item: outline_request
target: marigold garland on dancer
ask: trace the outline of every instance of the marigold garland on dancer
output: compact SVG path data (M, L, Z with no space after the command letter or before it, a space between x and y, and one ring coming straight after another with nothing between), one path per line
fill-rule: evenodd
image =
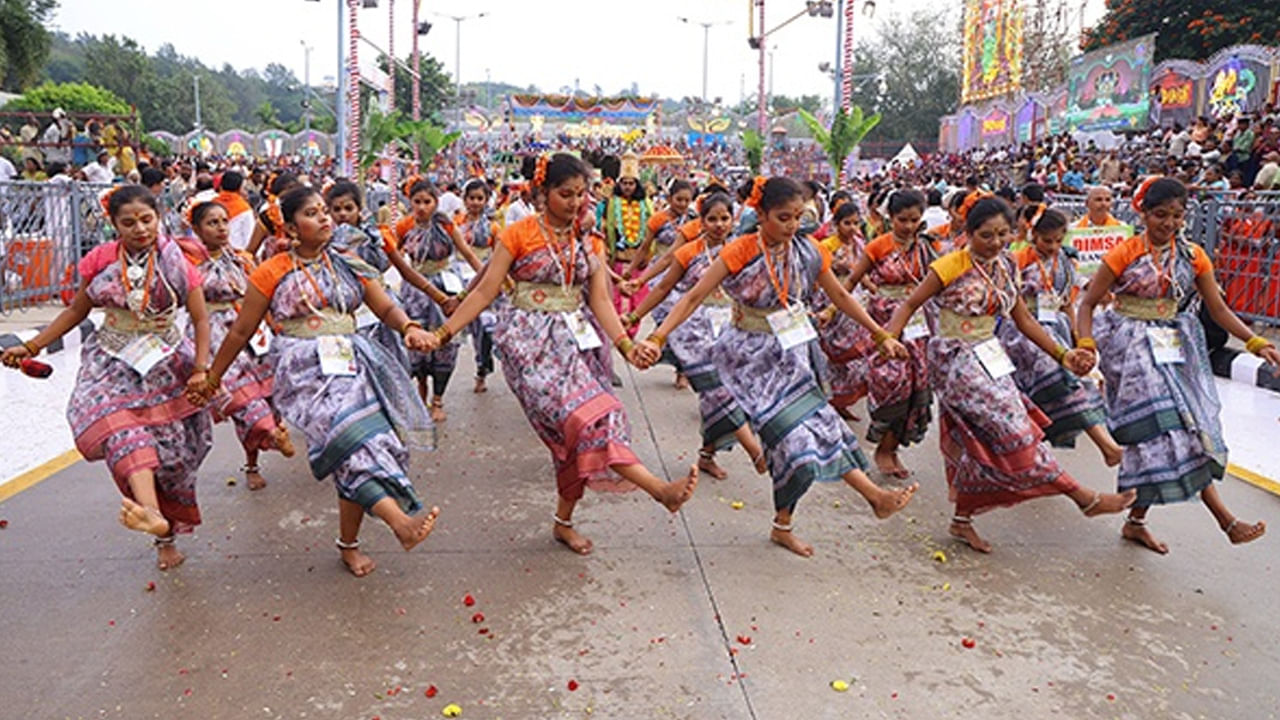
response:
M248 275L255 265L251 256L230 246L230 230L228 212L218 202L202 202L189 207L185 218L187 226L192 229L199 243L180 241L188 259L200 273L210 322L211 347L219 347L237 316L248 286ZM270 367L253 353L240 353L224 376L224 395L219 396L213 406L214 421L231 419L245 453L243 470L249 490L259 490L267 485L258 465L259 453L263 450L278 450L287 457L292 457L295 451L286 428L277 418L271 400L273 381ZM188 335L194 343L194 326L188 326Z
M78 326L95 307L105 311L104 325L82 344L80 367L66 412L78 449L87 460L105 460L123 497L118 519L126 527L155 536L160 570L176 567L186 558L174 546L175 533L188 532L202 521L196 498L196 472L211 446L211 417L196 404L206 380L210 332L200 276L174 240L157 234L159 223L157 203L150 191L140 185L123 185L105 195L104 207L119 239L95 247L80 262L81 285L69 307L33 339L3 352L3 364L13 368ZM189 315L194 337L184 337L177 324L178 312L184 307Z
M1246 348L1275 367L1280 367L1280 355L1269 341L1253 334L1226 304L1205 250L1179 237L1186 219L1187 190L1176 178L1150 177L1135 191L1133 206L1141 215L1146 231L1109 250L1081 300L1077 315L1078 346L1096 354L1104 379L1109 428L1124 450L1118 478L1120 488L1137 492L1137 500L1122 530L1123 537L1163 554L1169 546L1152 535L1145 522L1152 505L1184 501L1199 495L1233 545L1249 542L1265 534L1265 523L1243 523L1231 513L1212 481L1224 477L1227 453L1219 418L1221 407L1210 366L1203 328L1195 312L1202 301L1216 324L1246 343ZM1109 292L1115 292L1115 303L1095 317L1095 309Z
M623 490L637 485L674 513L692 496L697 483L697 467L678 482L666 483L641 464L629 446L629 427L623 406L611 390L610 352L599 339L603 329L623 355L634 361L635 347L623 328L609 296L609 278L603 265L604 249L598 241L582 234L575 225L586 198L589 169L573 155L557 154L541 162L537 177L547 210L505 227L485 270L453 316L431 334L430 347L440 347L473 320L498 296L508 275L516 281L508 302L502 303L493 336L506 379L538 436L550 449L556 470L558 500L553 519L553 537L581 555L591 552L593 543L574 528L573 512L586 487Z
M334 228L321 194L305 187L289 191L279 200L285 229L293 248L268 260L253 272L240 314L221 346L210 371L204 398L211 396L268 311L279 328L269 354L274 369L274 400L285 419L305 433L311 472L318 481L331 476L339 496L339 536L336 541L343 561L355 576L365 576L375 568L372 559L360 551L358 533L365 511L385 521L406 551L427 538L440 511L434 507L424 515L412 517L422 506L407 473L410 449L429 449L432 427L426 410L400 365L381 346L356 331L355 311L366 302L381 321L399 329L409 349L427 350L429 335L384 293L376 269L329 246Z
M920 443L925 436L931 417L932 398L926 355L929 328L925 311L914 316L902 339L908 355L903 360L873 357L867 361L866 376L870 422L866 439L877 444L874 457L877 469L883 474L901 478L909 477L910 473L898 455L898 448ZM885 204L892 231L870 241L856 260L849 275L849 282L857 284L867 277L871 293L867 306L868 313L879 323L887 323L898 307L923 278L934 255L927 237L920 234L921 219L925 206L924 195L914 190L895 190L888 195Z
M763 450L748 425L748 418L722 383L714 362L717 339L730 321L732 302L723 292L717 291L671 334L668 345L699 397L699 409L702 421L702 443L699 453L698 468L718 479L725 479L728 473L715 462L716 451L732 446L735 439L741 443L760 474L767 471ZM691 242L683 243L670 255L669 269L637 309L623 318L624 325L633 326L674 293L677 298L690 290L716 260L732 228L732 200L727 194L718 193L702 198L699 203L701 233Z
M1018 294L1015 263L1004 250L1013 235L1014 211L1000 198L986 197L966 207L966 246L931 263L925 279L896 310L886 329L891 334L901 333L914 313L932 299L939 307L937 331L928 341L928 366L939 409L941 442L951 499L956 505L949 533L982 553L992 548L972 526L974 514L1057 493L1069 496L1087 516L1120 512L1134 502L1134 493L1114 494L1087 490L1060 468L1041 430L1050 421L1018 388L1012 377L1013 369L996 334L997 322L1011 322L1039 348L1081 375L1093 367L1089 353L1062 348L1035 320Z
M1083 430L1099 450L1108 466L1119 465L1122 451L1105 427L1106 416L1100 391L1092 380L1075 376L1037 346L1012 323L1002 323L998 333L1016 370L1013 376L1017 385L1053 422L1043 430L1053 447L1074 447L1074 436ZM1020 293L1031 314L1059 345L1070 348L1074 342L1073 318L1071 314L1078 292L1075 264L1062 248L1069 222L1064 214L1041 205L1029 220L1033 244L1012 254L1020 274Z
M640 286L631 295L624 295L621 290L622 283L637 277L648 261L641 250L646 246L649 218L652 213L652 205L639 181L639 158L632 152L623 156L618 180L611 196L598 204L596 226L603 229L607 239L608 269L614 283L613 300L616 313L620 315L634 310L644 299L648 289ZM638 328L633 327L627 333L634 338Z
M411 178L404 184L412 205L412 215L400 221L395 228L401 251L419 273L429 279L436 288L449 296L460 296L464 290L462 280L451 268L455 251L478 273L482 264L452 221L438 211L437 190L431 182L420 178ZM430 403L432 419L436 422L446 421L443 398L457 362L458 346L451 342L429 353L411 353L410 370L419 383L419 391L425 403L428 396L428 381L430 381ZM412 286L402 289L403 305L408 315L429 330L440 327L446 318L445 308L419 289Z
M770 539L802 556L812 555L814 548L794 535L792 522L797 503L815 481L842 480L858 491L881 519L894 514L908 503L919 485L895 491L878 487L862 472L866 462L851 432L823 395L814 372L811 353L816 351L805 305L820 286L840 309L876 334L885 353L902 357L906 348L887 336L843 287L830 269L830 255L812 240L797 235L803 208L801 188L786 178L756 179L747 200L758 220L759 232L740 237L725 247L696 285L683 295L662 325L639 348L641 364L649 366L656 362L667 337L721 286L734 302L733 322L715 343L714 360L720 379L746 414L763 443L773 485L775 512Z

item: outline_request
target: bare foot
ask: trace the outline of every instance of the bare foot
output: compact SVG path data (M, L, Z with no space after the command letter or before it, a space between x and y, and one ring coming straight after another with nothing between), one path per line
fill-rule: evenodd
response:
M161 537L169 535L170 531L170 524L157 510L143 506L126 497L122 499L119 522L127 528Z
M245 473L248 489L252 491L261 490L267 486L267 482L260 472L256 471L246 471Z
M573 527L555 524L553 528L553 537L574 552L580 555L587 555L591 553L593 548L593 544L591 540L579 533Z
M1084 513L1087 517L1093 517L1105 514L1115 514L1129 508L1136 501L1136 490L1131 489L1123 493L1101 493L1096 496L1097 504Z
M687 389L690 387L688 379L683 373L677 372L674 382L674 388L681 390Z
M902 479L908 478L912 473L901 461L900 456L895 453L894 455L895 469L895 476Z
M700 471L705 472L715 479L720 480L726 479L728 474L716 461L714 456L710 457L700 456L697 466Z
M1166 554L1170 551L1166 543L1158 541L1145 526L1127 522L1122 526L1122 537L1126 540L1142 545L1160 554Z
M284 457L293 457L296 453L296 451L287 428L281 422L272 434L273 441L276 448Z
M874 452L873 456L876 467L881 474L888 476L894 476L897 469L897 462L895 454L877 448Z
M690 466L689 474L683 480L668 483L662 492L662 497L659 501L672 513L678 511L683 504L692 498L698 482L698 466Z
M473 392L476 394L482 394L487 392L486 379L481 376L480 377L476 377Z
M1265 523L1260 521L1254 524L1249 524L1243 523L1237 520L1233 520L1224 530L1227 534L1230 540L1233 545L1245 544L1261 537L1265 534L1266 528Z
M433 507L426 515L421 517L407 517L400 527L394 527L393 531L403 547L406 551L410 550L425 539L432 531L440 511L438 507Z
M175 568L181 565L185 560L185 556L171 543L166 543L157 546L157 568L162 571Z
M878 493L867 499L878 519L886 519L902 509L908 504L919 487L918 483L913 483L905 488L894 490L877 487Z
M430 409L430 417L434 423L444 423L447 419L447 415L441 403L432 402Z
M949 534L953 537L965 542L971 548L982 553L990 553L993 547L978 535L971 522L960 523L954 522L950 525Z
M761 454L753 459L753 464L755 469L758 474L766 474L768 470L767 458L763 452Z
M353 548L349 549L340 549L341 559L352 574L357 577L363 577L368 575L376 568L376 564L373 559L359 550L359 548Z
M771 541L786 548L803 557L811 557L814 553L813 547L799 539L791 530L781 530L775 527L771 530L770 537Z

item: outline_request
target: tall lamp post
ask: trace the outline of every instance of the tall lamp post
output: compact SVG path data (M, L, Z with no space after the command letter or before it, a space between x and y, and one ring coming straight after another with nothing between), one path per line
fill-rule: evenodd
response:
M455 106L457 114L457 121L460 127L462 120L462 101L460 68L461 42L461 22L472 19L478 19L488 16L488 11L468 15L458 16L435 13L440 17L455 21Z
M832 0L806 0L805 8L773 28L765 31L764 0L753 0L758 12L758 17L749 30L748 42L750 47L758 52L759 75L758 86L758 103L757 126L758 131L763 137L767 132L767 103L765 83L766 53L766 38L803 16L831 18L833 14ZM754 23L759 22L759 33L754 32Z
M713 27L732 24L732 21L718 21L714 22L694 21L686 17L680 17L677 19L686 24L693 24L700 25L704 31L704 35L702 69L702 90L701 97L703 102L706 103L708 99L708 70L709 48L709 30Z

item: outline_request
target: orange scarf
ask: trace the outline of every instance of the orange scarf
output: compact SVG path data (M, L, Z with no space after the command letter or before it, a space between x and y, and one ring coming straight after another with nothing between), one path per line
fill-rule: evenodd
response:
M228 214L228 218L232 219L244 212L250 212L251 208L246 200L238 192L222 191L214 199L214 201L225 208Z

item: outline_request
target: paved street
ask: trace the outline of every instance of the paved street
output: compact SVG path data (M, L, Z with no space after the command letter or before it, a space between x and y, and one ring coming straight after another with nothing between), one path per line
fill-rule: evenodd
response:
M484 396L470 394L470 351L463 351L439 452L415 459L415 482L426 500L444 509L436 531L420 549L403 554L380 523L367 521L362 538L380 565L374 576L357 580L342 568L332 544L337 522L333 488L310 479L304 459L265 458L269 488L259 493L225 483L243 462L231 428L220 425L200 488L205 525L180 543L189 561L176 571L157 572L149 543L115 525L116 491L101 464L78 463L0 504L0 635L5 653L0 716L16 718L431 718L455 702L467 718L1273 718L1280 714L1279 498L1230 477L1221 487L1227 500L1246 520L1266 519L1273 533L1253 546L1232 548L1202 506L1188 504L1153 512L1153 527L1173 548L1166 558L1120 542L1118 519L1086 520L1063 498L1041 500L979 518L979 527L997 550L984 558L947 540L948 507L936 437L905 455L923 489L900 517L877 523L851 489L817 486L800 505L796 530L818 548L808 561L769 544L770 494L740 450L722 457L732 477L719 483L704 476L696 498L676 517L641 495L589 495L578 513L579 527L596 541L596 554L580 559L550 540L554 491L549 457L500 378ZM624 396L640 456L674 476L693 460L697 434L696 398L671 388L669 367L627 378ZM1114 483L1088 443L1059 457L1085 484L1105 489Z

